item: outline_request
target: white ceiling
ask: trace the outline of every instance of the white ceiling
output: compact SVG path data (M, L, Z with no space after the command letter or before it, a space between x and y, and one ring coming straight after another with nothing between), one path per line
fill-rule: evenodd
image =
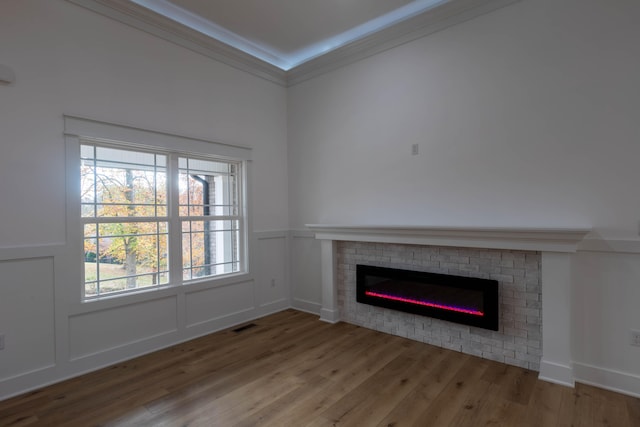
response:
M208 0L130 0L137 4L222 42L230 45L286 71L318 56L419 14L448 1L444 0Z

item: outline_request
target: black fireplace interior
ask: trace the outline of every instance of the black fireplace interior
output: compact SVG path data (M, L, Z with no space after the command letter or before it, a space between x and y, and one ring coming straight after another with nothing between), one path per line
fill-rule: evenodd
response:
M357 302L426 316L497 331L499 327L498 281L492 280L398 269L357 264Z

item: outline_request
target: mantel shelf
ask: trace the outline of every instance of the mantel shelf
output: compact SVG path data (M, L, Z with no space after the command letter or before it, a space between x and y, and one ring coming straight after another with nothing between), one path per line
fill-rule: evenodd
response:
M578 227L571 228L535 227L471 227L449 226L393 226L308 224L307 227L314 232L317 239L326 240L373 242L424 245L432 245L466 247L557 252L576 252L578 243L590 232L592 228Z

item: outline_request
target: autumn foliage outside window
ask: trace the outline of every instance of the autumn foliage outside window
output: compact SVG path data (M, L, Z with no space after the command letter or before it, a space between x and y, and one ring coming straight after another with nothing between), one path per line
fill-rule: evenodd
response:
M201 158L180 157L176 154L154 153L84 143L81 147L81 205L84 230L84 286L85 298L118 293L144 288L172 284L240 271L240 202L238 182L240 163ZM171 238L170 227L172 221L171 212L179 218L182 239ZM170 255L181 256L182 273L171 271ZM178 169L168 167L173 156L177 156ZM177 193L171 197L171 182L178 182ZM175 203L175 209L170 206L170 199Z

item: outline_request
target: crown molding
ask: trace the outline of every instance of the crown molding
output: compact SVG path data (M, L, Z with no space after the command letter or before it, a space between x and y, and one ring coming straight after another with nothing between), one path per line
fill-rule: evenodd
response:
M522 0L449 0L441 5L437 6L411 18L350 43L332 51L308 61L288 71L287 76L287 86L294 85L398 46L434 33L517 2Z
M286 73L279 68L265 62L237 49L203 34L152 11L127 0L66 0L72 3L83 7L178 45L233 67L273 82L282 86L286 86Z
M428 35L517 2L522 0L449 0L440 5L399 23L364 37L304 63L286 72L279 68L150 10L127 0L66 0L72 3L83 7L228 65L286 87L294 85L392 48Z

